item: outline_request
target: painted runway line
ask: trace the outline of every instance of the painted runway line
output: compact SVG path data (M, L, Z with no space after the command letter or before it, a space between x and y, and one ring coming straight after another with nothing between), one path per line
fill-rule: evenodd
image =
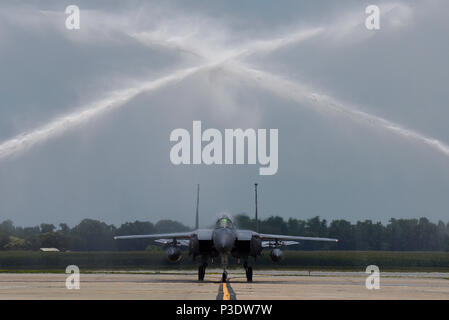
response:
M222 281L219 286L218 294L216 298L216 300L237 300L236 297L236 295L229 282L223 283Z

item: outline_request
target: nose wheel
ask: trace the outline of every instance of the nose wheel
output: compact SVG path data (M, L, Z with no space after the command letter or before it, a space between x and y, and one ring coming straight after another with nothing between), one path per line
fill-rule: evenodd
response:
M227 282L227 273L226 269L228 265L228 256L226 255L222 255L221 258L221 262L223 269L222 277L221 282Z
M222 277L221 282L227 282L227 272L225 269L222 274Z

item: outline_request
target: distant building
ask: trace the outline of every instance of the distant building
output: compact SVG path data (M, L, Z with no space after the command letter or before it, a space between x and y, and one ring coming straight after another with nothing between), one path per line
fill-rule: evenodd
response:
M40 251L47 252L60 252L60 250L56 248L40 248Z

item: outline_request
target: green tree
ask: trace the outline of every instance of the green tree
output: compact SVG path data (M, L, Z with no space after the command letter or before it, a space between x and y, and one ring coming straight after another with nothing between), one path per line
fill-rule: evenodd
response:
M27 249L26 241L24 239L13 236L10 236L9 241L4 247L7 250L23 250Z
M43 223L40 225L40 229L41 233L45 233L52 232L57 228L52 224L49 224Z
M9 238L8 234L7 234L4 232L0 232L0 250L4 249L5 245L7 245L8 244L10 239Z
M49 248L56 248L62 251L62 250L66 250L69 246L70 241L68 237L62 233L58 232L46 232L48 233L43 233L39 235L40 242L42 247Z
M356 248L355 235L355 228L349 221L343 220L335 220L330 223L329 229L329 237L339 239L338 248L342 250L350 250Z
M260 222L260 231L265 233L276 234L287 234L288 230L288 227L282 217L276 216L270 216L270 217Z
M107 225L106 223L91 219L84 219L78 225L73 228L71 233L73 236L73 245L74 249L81 250L111 250L116 249L116 243L113 239L115 232L115 227L112 225Z
M238 214L234 216L234 222L236 226L240 229L251 230L255 230L255 224L254 219L251 219L248 215L244 214Z
M65 223L61 223L59 224L60 230L59 228L60 232L62 232L64 234L69 234L71 230L69 226Z
M147 234L151 234L155 233L155 229L154 225L150 222L134 221L136 222L128 222L121 225L116 231L115 235L132 235ZM150 243L154 243L150 240L146 239L131 239L124 241L117 241L117 247L121 250L145 250Z

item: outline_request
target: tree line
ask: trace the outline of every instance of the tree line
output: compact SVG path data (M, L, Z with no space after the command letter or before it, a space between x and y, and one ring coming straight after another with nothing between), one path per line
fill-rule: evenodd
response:
M449 251L449 223L440 222L436 223L430 222L427 218L411 219L390 219L387 224L366 220L353 223L342 219L334 220L330 222L317 216L306 220L291 218L287 220L277 215L259 221L260 232L269 233L318 237L328 237L340 239L338 243L328 243L305 241L288 248L299 250L379 250L402 251ZM43 223L39 226L29 227L15 226L12 221L7 220L0 223L0 250L37 250L42 247L49 248L56 248L66 251L100 251L123 250L144 250L155 243L150 240L141 239L137 240L115 241L113 237L119 235L163 233L188 231L193 229L174 220L161 220L154 224L148 221L127 222L118 227L101 221L90 219L85 219L71 229L67 224L62 223L57 227L52 224ZM255 220L245 214L238 214L233 218L237 228L254 230Z
M155 244L148 240L135 240L117 241L112 238L115 236L122 235L179 232L191 230L192 229L176 221L168 220L161 220L155 224L145 221L128 222L123 224L118 228L113 225L109 225L104 222L92 219L85 219L71 229L66 223L60 223L58 228L52 224L43 223L39 226L29 227L14 226L13 222L10 220L3 221L0 225L0 250L37 250L41 248L55 248L65 251L69 250L74 251L99 251L122 250L145 250L148 245Z
M339 243L323 243L312 241L304 241L297 245L288 248L302 250L320 249L333 250L375 250L398 251L449 251L449 223L439 222L435 224L424 217L417 219L397 219L393 218L385 225L380 222L374 222L370 220L358 221L354 223L341 219L334 220L328 224L327 219L321 219L317 216L306 220L290 218L286 221L282 217L273 216L259 222L260 232L293 235L299 235L315 237L326 237L339 239ZM255 220L245 215L238 215L235 219L237 224L242 228L252 228L255 224Z

